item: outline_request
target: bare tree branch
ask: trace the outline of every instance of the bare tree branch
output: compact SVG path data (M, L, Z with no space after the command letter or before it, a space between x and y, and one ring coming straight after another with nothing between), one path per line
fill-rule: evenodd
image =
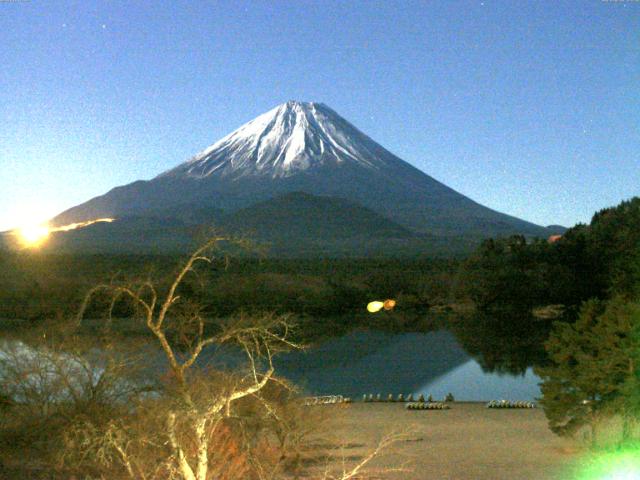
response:
M166 405L164 427L166 443L170 450L167 460L156 464L158 475L185 480L209 480L210 451L209 440L223 419L231 417L232 407L237 401L248 397L257 398L273 418L279 418L276 411L258 394L271 382L281 382L275 378L273 356L282 350L302 348L290 339L291 325L287 316L266 315L250 318L243 315L221 325L218 333L205 336L205 321L198 305L182 301L178 313L177 339L182 345L176 344L172 333L176 323L173 316L169 322L169 313L181 297L177 293L187 274L199 263L211 263L214 257L207 255L222 241L231 241L228 237L214 236L193 252L173 278L164 296L160 296L155 285L149 280L132 285L112 284L99 285L91 289L84 298L75 325L80 326L83 317L93 297L102 292L110 294L107 326L111 325L113 311L118 301L125 297L142 309L146 326L158 342L175 380L176 398ZM247 375L231 374L225 385L219 386L217 391L198 391L199 385L191 371L198 372L198 360L207 346L233 344L239 346L247 359ZM134 479L137 469L122 438L110 445L128 475ZM153 446L147 438L138 445ZM244 242L232 240L242 246Z

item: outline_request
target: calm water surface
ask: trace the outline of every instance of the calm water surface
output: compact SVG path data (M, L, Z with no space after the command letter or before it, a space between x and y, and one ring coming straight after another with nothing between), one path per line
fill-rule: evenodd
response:
M449 391L459 401L485 401L493 399L526 400L531 401L540 396L539 379L529 368L524 375L519 376L484 372L478 363L466 353L452 333L444 330L428 333L390 333L371 331L360 331L326 341L307 350L286 353L276 359L276 372L302 387L310 395L331 395L340 394L360 400L363 394L380 394L385 399L390 392L395 398L398 394L431 395L436 399L442 399ZM244 356L238 351L225 350L216 352L210 350L201 357L202 363L214 366L227 367L244 363ZM151 360L157 366L163 365L165 360L161 352L156 352L157 361ZM31 355L31 349L21 344L19 348L28 359Z
M329 340L304 352L293 352L282 356L276 364L276 371L303 387L311 394L342 394L359 399L364 394L381 394L384 398L390 393L433 395L434 399L442 399L450 391L458 401L486 401L491 399L534 400L540 396L539 379L529 368L524 375L518 376L484 372L478 363L465 352L452 333L445 331L422 333L390 333L366 331L354 332L339 338Z

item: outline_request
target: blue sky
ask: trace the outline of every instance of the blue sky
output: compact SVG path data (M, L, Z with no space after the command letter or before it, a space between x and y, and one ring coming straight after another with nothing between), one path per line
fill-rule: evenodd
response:
M640 2L588 0L504 1L266 1L89 1L25 0L0 3L0 231L28 221L44 219L123 183L150 178L184 160L252 118L289 99L324 102L392 152L432 176L484 205L540 224L588 222L593 212L640 193Z

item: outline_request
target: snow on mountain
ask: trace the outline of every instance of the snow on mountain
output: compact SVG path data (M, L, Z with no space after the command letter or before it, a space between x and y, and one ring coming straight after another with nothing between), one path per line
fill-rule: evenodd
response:
M204 178L213 175L236 178L248 175L268 176L273 178L290 176L316 166L349 162L371 169L378 169L384 164L379 155L380 147L371 139L351 125L334 111L322 103L289 101L255 118L201 152L185 163L159 176Z

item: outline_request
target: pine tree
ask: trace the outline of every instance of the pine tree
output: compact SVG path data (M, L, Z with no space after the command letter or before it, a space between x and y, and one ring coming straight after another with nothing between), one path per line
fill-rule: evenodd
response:
M621 415L623 422L622 442L630 441L635 420L640 411L640 352L640 303L627 301L621 297L617 297L608 303L607 307L599 321L595 333L600 337L602 345L600 353L601 369L608 373L608 381L612 396L610 407L613 413Z
M540 403L543 407L552 431L560 435L571 435L584 425L590 425L592 430L591 439L595 440L597 405L598 392L593 383L585 380L582 373L584 361L593 349L590 342L592 336L587 334L592 330L596 317L601 313L602 308L598 301L592 300L584 304L577 321L573 324L560 323L556 325L545 345L551 364L550 366L537 368L536 373L542 378L541 390L543 395Z
M603 416L620 415L623 420L623 442L630 439L633 415L640 412L640 378L635 357L640 346L640 304L627 301L619 296L606 304L596 300L584 302L576 323L557 323L545 346L549 355L550 365L536 369L536 373L544 380L541 386L543 396L540 402L543 406L552 431L561 435L571 435L585 425L590 425L592 445L597 442L597 424Z

